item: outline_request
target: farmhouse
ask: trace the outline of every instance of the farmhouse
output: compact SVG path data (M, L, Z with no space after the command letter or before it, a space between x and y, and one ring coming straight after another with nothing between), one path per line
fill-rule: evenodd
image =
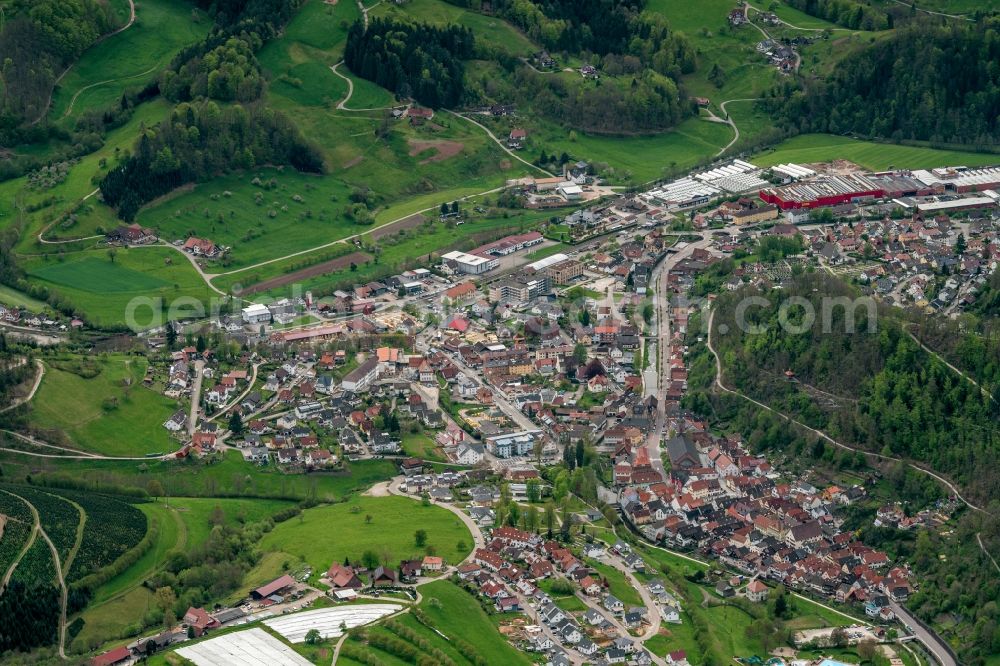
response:
M327 578L333 590L352 589L360 589L364 586L362 582L355 572L352 567L335 563L330 566L327 572Z
M157 241L157 237L154 230L142 227L135 223L125 226L120 226L106 234L106 241L110 243L120 243L126 245L140 245Z
M113 666L117 664L123 664L131 659L131 653L126 647L122 646L113 650L111 650L96 656L90 662L91 666Z
M510 131L507 144L510 149L519 149L523 147L523 144L527 136L527 130L518 128Z
M195 256L214 257L219 253L219 249L212 241L195 237L189 237L183 246L183 250Z

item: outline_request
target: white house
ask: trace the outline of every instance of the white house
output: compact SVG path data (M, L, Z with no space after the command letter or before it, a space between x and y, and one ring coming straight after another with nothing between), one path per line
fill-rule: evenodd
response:
M458 447L455 459L459 464L472 466L481 462L485 456L485 449L483 445L479 444L471 444L462 443Z

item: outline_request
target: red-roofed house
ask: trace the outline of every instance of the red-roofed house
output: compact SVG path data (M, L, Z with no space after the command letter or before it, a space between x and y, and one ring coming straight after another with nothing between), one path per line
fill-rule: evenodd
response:
M127 648L123 646L96 656L90 662L92 666L111 666L125 662L131 657L131 653Z
M183 618L184 622L193 628L195 636L201 636L209 630L220 626L219 622L208 614L203 608L189 607Z

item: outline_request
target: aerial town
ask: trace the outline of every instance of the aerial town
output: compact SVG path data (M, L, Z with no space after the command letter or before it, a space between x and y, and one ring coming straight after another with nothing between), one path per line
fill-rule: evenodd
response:
M907 562L866 544L843 526L845 508L871 501L865 486L813 485L808 470L780 468L734 433L714 433L703 419L682 407L690 368L689 346L700 333L687 327L703 306L691 296L700 274L727 257L750 253L761 237L801 238L801 251L775 262L745 262L722 287L779 287L797 264L848 276L863 289L888 303L956 315L973 302L998 258L1000 168L867 173L844 166L783 164L763 171L739 160L637 194L597 203L551 223L547 234L570 233L583 241L570 252L541 252L554 241L539 231L505 237L469 251L444 253L437 263L317 299L310 295L247 306L183 342L184 330L147 338L152 353L165 360L149 365L145 386L191 403L162 424L176 442L175 457L210 458L233 448L248 465L280 468L290 475L340 469L356 460L391 459L401 474L384 491L429 501L466 515L475 527L477 548L460 564L432 556L375 569L332 561L321 588L286 577L256 591L247 606L209 614L197 607L190 610L197 632L274 615L293 600L325 594L343 602L369 589L407 589L430 571L450 573L499 613L529 620L511 624L507 640L554 663L687 663L683 649L660 658L643 647L664 626L683 623L677 584L655 575L633 539L714 562L713 595L761 604L778 588L852 608L867 621L853 625L848 643L884 639L887 631L905 633L912 622L901 605L921 586ZM539 534L533 501L565 494L565 481L544 472L550 465L581 460L584 451L598 471L595 504L557 517L556 533L578 523L579 534L569 543ZM904 529L947 524L951 503L912 518L895 505L880 506L874 525ZM618 571L638 603L616 597L607 568ZM576 590L580 608L554 602L552 590ZM631 545L606 528L607 512L633 535ZM669 295L659 321L652 305L656 288ZM804 632L798 644L831 638L827 634ZM533 184L518 181L509 187L531 197ZM510 502L527 508L519 521L510 519ZM234 340L252 351L220 354ZM307 314L315 323L287 327ZM128 228L107 239L122 243Z
M1000 666L1000 27L998 0L0 0L0 664L71 666Z

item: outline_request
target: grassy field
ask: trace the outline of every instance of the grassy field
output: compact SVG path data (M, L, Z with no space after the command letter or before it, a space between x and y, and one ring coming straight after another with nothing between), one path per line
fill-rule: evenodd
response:
M465 243L470 248L477 244L475 239L478 235L495 233L507 229L513 233L536 226L539 215L520 212L517 216L475 219L456 229L450 228L437 221L432 226L406 230L404 236L381 237L378 242L381 252L378 263L371 262L358 266L355 272L348 267L319 276L302 280L298 283L302 289L320 289L343 283L358 283L367 281L402 266L404 262L425 257L432 253L438 256L447 248L457 243ZM227 290L240 283L245 287L270 278L287 273L310 263L312 257L318 260L325 257L327 251L319 250L314 253L218 277L213 280L215 287ZM287 287L269 292L275 295L287 292Z
M33 312L40 312L48 308L47 304L32 297L24 293L5 285L0 285L0 303L7 306L22 307Z
M31 458L17 454L0 453L4 477L14 481L24 480L26 476L36 477L54 474L101 486L116 485L144 488L154 479L162 483L168 497L236 497L293 499L300 500L312 497L322 500L336 500L361 491L396 474L397 468L393 462L385 460L360 461L351 464L347 471L304 475L284 473L275 467L262 468L245 463L238 451L229 451L219 459L168 461L61 460L57 458Z
M130 28L109 38L83 54L62 80L53 98L49 116L54 120L79 116L83 111L105 108L117 102L126 89L140 86L155 78L179 49L200 39L206 34L211 24L210 19L188 3L175 0L142 0L136 3L136 21ZM128 15L126 2L125 21Z
M441 448L433 439L433 433L411 433L407 432L403 434L401 446L407 455L421 458L425 460L436 461L445 461Z
M330 70L341 59L347 30L351 24L361 16L356 3L341 2L331 5L318 0L310 0L299 11L289 24L282 38L271 42L262 49L258 58L270 80L269 93L272 97L283 97L291 103L306 106L326 106L341 100L347 94L347 83Z
M212 292L183 255L174 249L161 246L144 247L118 250L113 261L105 250L92 250L70 253L58 258L37 257L23 262L29 277L70 302L87 320L97 325L110 326L130 325L128 312L134 307L134 319L139 328L160 325L158 308L152 311L149 299L162 299L164 309L175 305L178 312L191 312L194 300L204 304L212 297Z
M49 362L40 388L31 404L30 420L35 427L60 431L76 446L84 450L114 456L141 456L148 453L168 452L178 447L161 425L177 407L175 402L142 386L147 360L138 356L109 355L87 357L86 362L90 369L99 370L99 375L89 378L59 368L60 361ZM66 357L70 363L80 362L80 357Z
M205 542L210 535L213 525L211 521L216 508L221 509L224 524L235 526L240 524L260 521L271 516L280 511L293 505L291 501L258 499L202 498L172 498L163 500L182 520L186 528L187 540L187 547L195 547Z
M419 528L427 531L427 546L433 546L438 555L453 563L460 561L470 552L472 544L471 534L461 521L449 511L435 506L423 506L420 502L400 497L378 497L356 496L346 502L306 510L298 517L280 524L261 541L261 550L284 553L308 561L316 574L323 572L334 562L341 562L346 558L359 562L365 550L372 550L384 561L395 567L402 558L423 556L427 549L414 545L414 531Z
M319 178L290 170L261 169L248 173L228 175L181 191L142 211L137 220L140 224L156 229L164 240L186 239L190 235L209 238L215 242L232 248L229 270L314 247L365 230L341 214L351 190L344 182L331 178ZM257 195L261 197L259 206L255 201ZM257 186L252 182L262 182L264 186Z
M475 599L462 589L447 581L437 581L421 587L423 599L419 607L428 617L435 628L449 638L459 638L473 645L477 651L489 664L524 665L530 664L531 660L527 655L516 650L499 634L492 618L485 613Z
M612 566L593 560L588 560L588 565L593 567L608 583L611 593L623 602L627 607L643 605L640 595L634 588L622 572Z
M843 159L851 161L869 169L910 168L914 169L947 166L978 166L1000 164L1000 153L980 153L952 150L942 150L926 147L871 142L830 135L808 134L794 137L752 158L752 162L760 166L770 166L786 162L807 163Z
M540 49L527 38L522 32L502 19L473 12L439 0L412 0L401 7L384 2L370 12L370 17L409 18L435 25L457 25L471 29L477 38L495 48L501 49L514 56L528 56Z
M230 525L261 520L290 505L287 501L271 500L212 498L172 498L153 503L140 504L139 508L158 526L158 538L151 548L134 564L121 574L96 590L92 601L80 615L85 621L84 628L71 647L82 650L93 641L105 641L119 635L125 626L141 617L148 610L153 594L141 584L163 565L168 554L173 551L185 551L204 543L211 530L210 518L216 506L222 509L225 523ZM261 564L267 564L267 557Z

